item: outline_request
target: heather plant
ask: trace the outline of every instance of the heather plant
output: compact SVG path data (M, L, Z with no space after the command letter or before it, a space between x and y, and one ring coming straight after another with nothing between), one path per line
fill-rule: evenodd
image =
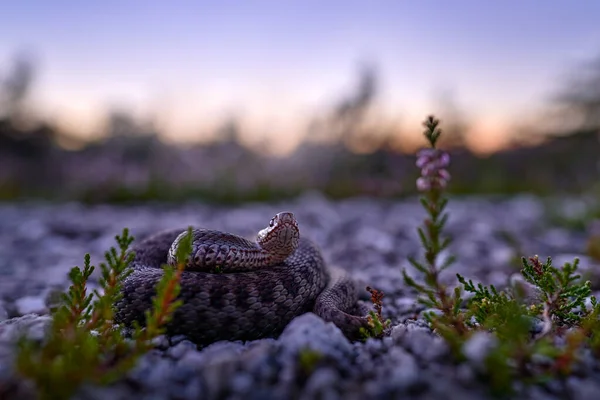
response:
M386 333L391 324L391 320L383 318L382 311L383 307L382 300L385 294L381 291L367 286L366 289L371 295L371 301L374 307L374 310L370 310L367 316L368 327L366 329L361 327L359 333L363 339L372 338L382 338Z
M403 275L405 283L417 291L420 295L418 301L426 307L436 309L441 313L431 311L423 314L435 330L445 338L451 346L455 354L458 355L462 341L469 333L460 310L462 300L458 289L451 293L440 281L440 274L454 263L456 257L450 256L440 263L440 255L442 251L447 249L451 242L451 238L441 235L448 219L448 214L444 212L448 201L443 195L450 179L450 175L447 169L450 162L450 157L448 153L435 147L442 132L439 126L439 121L430 115L424 123L425 128L424 135L431 147L422 150L418 153L416 164L421 170L421 175L417 181L417 189L424 194L420 201L427 214L423 227L418 227L418 234L424 250L424 263L411 257L409 260L416 270L423 275L423 283L418 282L404 270Z
M441 235L449 215L444 212L448 200L442 196L451 176L446 169L450 161L448 154L436 148L436 143L441 134L438 120L431 116L424 123L426 128L424 135L431 147L418 152L416 165L421 169L421 175L417 181L417 187L423 194L421 202L427 214L423 226L417 229L424 251L424 261L408 260L421 276L412 278L404 269L404 282L419 294L418 302L434 310L424 314L431 327L447 341L458 361L464 360L464 345L475 332L486 332L494 337L494 344L485 358L485 370L481 375L488 382L494 394L510 394L515 380L529 383L568 373L585 348L589 347L595 355L600 355L600 305L591 294L590 281L583 282L578 272L579 259L560 268L553 267L551 257L542 263L538 257L521 258L521 274L525 282L499 290L493 285L476 284L460 275L456 275L460 285L451 292L441 283L440 274L454 262L452 255L440 263L440 253L450 245L450 238ZM468 300L462 298L463 291L472 294ZM536 320L540 322L541 330L535 329ZM562 336L564 345L557 339ZM547 362L539 362L540 357Z
M85 254L83 270L77 266L71 269L69 276L71 284L67 292L62 295L61 304L52 311L52 320L45 339L40 342L24 337L19 340L16 362L17 371L34 383L41 399L68 399L82 383L107 384L117 379L133 367L138 359L152 347L152 340L163 333L174 312L181 303L177 298L180 290L179 281L187 256L191 250L191 230L177 249L177 267L164 266L164 274L158 284L152 308L146 312L146 326L135 325L131 340L113 322L113 305L121 296L122 283L131 272L129 266L135 254L128 249L134 239L125 228L121 236L116 236L118 250L113 246L105 255L106 262L100 263L101 275L99 282L102 290L89 293L87 283L95 268L91 263L89 254Z
M528 259L522 258L523 268L521 272L526 282L532 285L533 293L526 293L520 285L500 292L493 286L476 285L457 274L458 279L465 291L473 293L464 312L467 318L474 321L469 324L472 330L484 330L493 333L497 339L497 344L487 356L485 362L487 370L484 376L489 382L493 393L504 394L511 392L513 382L518 379L526 383L532 383L567 374L579 357L584 347L588 345L597 352L599 340L596 333L600 325L600 308L594 296L590 296L590 281L582 282L577 274L578 260L568 263L559 269L552 266L550 257L543 264L536 255ZM545 363L535 362L536 355L546 359ZM564 336L566 345L560 345L559 336ZM540 329L534 329L535 321L539 321ZM590 307L586 307L586 301L589 297Z

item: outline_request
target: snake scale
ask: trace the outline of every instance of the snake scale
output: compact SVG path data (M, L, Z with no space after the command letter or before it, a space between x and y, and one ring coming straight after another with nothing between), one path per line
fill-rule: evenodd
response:
M180 280L181 290L179 297L183 302L167 326L167 335L183 334L198 344L207 344L220 340L249 340L277 336L294 317L312 311L326 321L335 323L349 338L356 338L360 327L367 327L366 307L357 305L358 293L354 282L341 269L327 267L318 247L308 239L300 236L297 222L293 212L280 212L272 219L268 227L260 231L256 242L228 233L207 229L193 229L193 249ZM155 234L133 246L135 256L132 265L133 271L123 283L122 297L115 305L115 322L129 326L135 321L144 324L144 314L152 305L152 299L156 292L156 285L162 276L164 264L174 265L176 247L187 230L173 229Z

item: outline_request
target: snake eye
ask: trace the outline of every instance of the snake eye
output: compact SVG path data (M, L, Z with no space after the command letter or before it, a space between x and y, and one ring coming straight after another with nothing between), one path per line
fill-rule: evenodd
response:
M274 218L273 218L270 220L269 227L273 227L274 225Z

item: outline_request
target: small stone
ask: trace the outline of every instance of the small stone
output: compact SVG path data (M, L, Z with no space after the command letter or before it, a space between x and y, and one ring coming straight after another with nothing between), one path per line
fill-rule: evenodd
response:
M588 270L588 266L593 266L594 264L593 260L589 257L581 254L570 254L567 253L563 254L559 254L552 256L552 265L557 268L561 267L566 263L574 264L575 258L579 259L579 267L582 272ZM588 272L596 272L591 270Z
M230 386L235 393L240 394L245 394L249 392L254 384L254 380L252 376L248 373L242 372L243 373L238 373L233 376L230 383Z
M172 347L167 350L167 355L173 359L177 360L183 357L186 352L190 351L194 351L198 348L194 343L188 340L183 340L176 345L177 346Z
M36 341L41 341L45 338L46 331L51 322L51 318L48 316L40 316L33 314L29 314L24 316L5 320L0 322L0 342L12 343L18 340L22 335L26 335L30 339Z
M141 357L133 369L129 371L127 375L127 379L137 383L138 384L142 384L145 382L148 375L154 364L158 363L161 357L157 353L157 351L150 351L150 352Z
M191 368L195 370L200 370L204 366L206 359L200 352L194 351L189 351L182 356L178 361L178 365Z
M3 302L0 301L0 321L4 321L4 320L8 319L8 312L4 306Z
M420 326L410 323L403 323L392 327L390 337L396 342L401 341L410 331L417 330L429 333L431 330L427 327Z
M392 237L387 233L373 227L363 227L356 233L357 237L356 238L358 242L363 244L366 248L370 248L380 253L391 253L394 249L394 242Z
M540 293L539 288L526 281L521 273L515 273L510 276L509 280L512 291L513 290L525 297L524 301L527 303L531 303L539 301L540 297Z
M318 351L340 361L347 359L352 356L353 346L343 334L339 328L332 323L326 322L312 313L307 313L297 317L291 321L280 336L279 341L287 354L296 354L301 351L308 348Z
M175 371L171 376L171 381L174 387L180 386L184 386L188 382L197 377L197 371L193 367L186 365L181 364L177 362L174 367Z
M400 314L407 314L413 312L422 307L414 298L406 297L402 297L394 299L394 304Z
M554 228L552 229L547 229L541 233L541 239L548 245L560 250L569 248L571 243L569 232L564 229L558 228Z
M592 296L587 296L589 297L586 297L584 305L586 310L589 311L591 311L593 308L592 300ZM598 299L598 297L595 298ZM1 321L1 316L0 319ZM1 310L0 312L1 314Z
M311 398L328 398L323 394L335 388L340 380L340 375L338 371L332 368L320 368L312 373L308 379L304 389L304 394Z
M516 393L521 393L525 392L527 395L525 398L533 400L559 400L559 398L550 394L547 390L540 386L531 385L531 386L525 388L521 388L521 383L517 381L513 383L513 387Z
M476 380L476 376L473 369L470 365L464 363L457 366L456 369L456 376L459 381L465 386L470 387L468 386L473 386Z
M589 379L583 379L575 377L568 377L566 383L567 389L570 393L570 398L574 400L582 400L593 399L597 398L600 390L600 385L596 379L596 381Z
M509 264L512 259L514 255L514 250L507 246L503 246L499 244L493 246L490 250L489 260L492 265L505 265Z
M160 350L166 350L170 348L169 338L165 335L160 335L152 339L152 345L156 348Z
M507 283L508 279L509 279L506 273L502 271L497 271L495 270L490 272L487 278L487 281L489 285L493 285L498 288L499 287L504 287Z
M430 329L426 327L426 322L419 323L417 322L412 322L401 324L393 328L391 332L391 337L399 344L417 357L427 362L431 362L440 358L446 355L449 349L447 345L442 338L434 334Z
M102 400L106 399L125 400L135 396L131 389L122 384L118 384L107 387L101 387L103 386L85 384L79 388L73 397L73 400Z
M408 388L415 385L419 380L419 369L414 357L403 349L399 347L393 347L388 354L386 362L389 365L385 380L389 384L393 385L394 389L404 388Z
M556 395L560 395L565 392L564 391L564 383L558 380L548 380L544 382L543 381L543 386L547 391Z
M262 339L264 340L250 342L250 343L245 352L240 355L240 361L245 371L251 371L254 377L259 381L271 381L275 379L279 373L281 366L278 357L280 353L279 347L276 342L268 339Z
M193 358L187 360L188 364L192 360L197 366L193 368L200 368L199 371L203 376L209 398L217 397L217 394L221 392L224 388L229 386L231 378L239 368L240 362L240 354L243 349L243 345L233 342L217 342L197 353L205 359L201 360ZM185 357L191 357L186 355L196 353L194 352L187 352Z
M48 309L43 298L36 296L25 296L15 301L15 305L18 315L22 316L28 314L36 314L40 315L48 313Z
M172 363L166 359L159 358L159 359L152 363L145 376L143 381L145 386L149 387L155 390L159 389L163 389L167 387L170 379L175 370Z
M184 340L188 340L187 336L183 335L174 335L169 338L171 346L174 346Z
M530 324L531 322L530 329L530 333L534 335L536 335L542 332L545 324L543 320L537 317L530 317Z
M394 343L393 337L387 336L382 339L383 347L386 349L388 349L392 347Z
M497 345L497 339L492 334L485 332L477 332L471 336L463 346L463 353L468 360L478 369L484 368L485 360L490 351Z
M380 351L382 348L383 344L381 340L373 338L368 338L364 344L366 349L367 350L372 353L376 353Z
M415 355L427 362L434 362L443 359L448 356L449 348L446 342L441 337L421 332L415 331L409 334L408 342Z
M206 398L204 392L204 388L200 380L196 378L191 380L185 385L184 389L178 392L178 399L179 395L184 399L188 399L192 400L197 399Z

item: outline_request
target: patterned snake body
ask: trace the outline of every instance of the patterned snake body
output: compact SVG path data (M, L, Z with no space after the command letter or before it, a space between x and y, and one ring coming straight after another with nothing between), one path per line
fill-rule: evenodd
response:
M296 221L292 213L279 213L271 222L270 226L259 233L258 244L234 235L207 229L194 229L193 251L181 276L181 290L179 298L184 302L177 310L167 328L167 333L171 335L184 334L199 345L221 340L250 340L278 335L293 318L311 310L325 320L335 323L348 337L357 337L359 328L367 326L366 318L351 314L356 311L357 291L353 281L340 270L327 268L318 247L307 239L299 237ZM156 285L163 274L162 265L173 262L177 245L185 232L182 228L155 234L134 246L133 272L124 282L121 300L116 303L115 321L129 326L134 320L143 325L145 311L151 307ZM218 265L221 273L210 273ZM366 310L358 308L361 313Z
M185 269L189 270L211 272L218 266L220 272L251 271L260 268L273 266L283 261L297 249L299 242L299 228L293 213L278 213L270 222L269 226L258 233L257 243L233 234L213 230L201 229L193 230L192 254ZM176 257L175 253L180 241L186 235L184 230L175 240L169 250L167 260L169 265L176 266Z

